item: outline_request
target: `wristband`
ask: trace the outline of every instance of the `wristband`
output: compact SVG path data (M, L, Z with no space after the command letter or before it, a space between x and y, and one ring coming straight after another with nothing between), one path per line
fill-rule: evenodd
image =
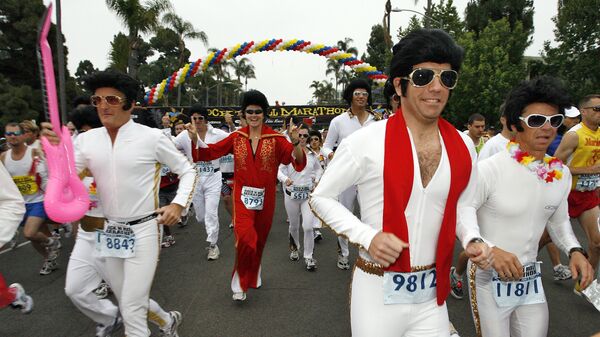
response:
M586 251L581 247L575 247L570 250L568 255L570 260L573 253L575 252L579 252L587 258L589 258L589 257Z
M483 239L479 237L477 237L472 239L468 242L471 243L485 243Z

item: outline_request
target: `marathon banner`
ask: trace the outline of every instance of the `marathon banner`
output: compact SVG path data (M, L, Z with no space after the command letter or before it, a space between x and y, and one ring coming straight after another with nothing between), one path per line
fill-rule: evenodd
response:
M277 106L271 107L265 119L265 124L274 127L279 127L284 124L285 119L291 116L296 117L300 121L308 124L312 126L327 127L332 119L348 110L348 105L288 105L284 106ZM224 116L228 113L232 116L235 121L239 120L238 113L241 108L238 106L221 106L217 107L207 107L209 122L214 126L218 126L224 123ZM177 119L177 116L182 113L186 114L190 106L183 106L179 107L154 107L148 108L158 124L162 116L167 112L172 119ZM387 115L387 110L385 105L377 104L371 107L372 111L380 114L383 116Z

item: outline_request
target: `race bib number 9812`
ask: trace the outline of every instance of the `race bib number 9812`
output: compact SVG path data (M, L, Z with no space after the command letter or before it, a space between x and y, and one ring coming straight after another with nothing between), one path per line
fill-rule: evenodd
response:
M385 272L383 280L384 294L384 304L414 304L426 302L436 298L436 290L437 286L436 277L436 270L434 268L417 272L406 273Z

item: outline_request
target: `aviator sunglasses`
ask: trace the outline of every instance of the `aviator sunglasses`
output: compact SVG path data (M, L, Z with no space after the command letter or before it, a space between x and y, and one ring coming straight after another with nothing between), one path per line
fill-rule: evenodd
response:
M12 131L7 131L6 133L5 131L5 136L19 136L23 133L21 131L17 131L11 132Z
M458 73L453 70L438 70L426 68L416 68L406 77L400 77L403 79L409 80L412 86L417 87L423 87L429 84L433 81L435 77L439 77L441 84L448 89L452 89L456 86L458 78Z
M263 110L261 109L254 109L256 110L250 109L246 109L245 112L247 114L253 115L256 114L262 114L263 112Z
M101 96L97 95L94 95L90 97L90 101L92 105L96 107L100 104L102 100L105 100L108 105L116 106L121 104L125 99L121 97L114 95Z
M519 119L525 122L526 125L530 128L540 128L547 122L549 122L550 126L554 128L558 128L562 123L564 119L564 116L560 114L549 116L538 114L532 114L526 117L519 116Z

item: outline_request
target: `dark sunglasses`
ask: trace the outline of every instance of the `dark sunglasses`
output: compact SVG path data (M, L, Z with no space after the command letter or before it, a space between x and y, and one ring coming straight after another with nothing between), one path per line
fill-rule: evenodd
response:
M108 105L115 106L120 105L125 99L121 97L114 95L101 96L97 95L94 95L90 97L90 101L92 105L96 107L100 105L102 100L105 100Z
M16 131L14 132L5 132L5 136L18 136L22 135L22 132L20 131Z
M564 119L564 116L560 114L549 116L538 114L532 114L526 117L519 117L520 120L524 121L527 126L531 128L539 128L543 126L547 122L549 122L551 127L558 128L562 123Z
M307 134L299 134L299 137L303 138L307 138L310 136Z
M261 109L246 109L245 112L247 114L253 115L256 114L262 114L263 112L263 110Z
M406 79L410 81L411 85L415 87L423 87L429 84L433 81L435 77L439 77L441 84L448 89L452 89L456 86L458 78L458 73L453 70L441 70L425 68L416 68L406 77L402 77L402 79Z
M310 138L310 141L319 141L321 140L317 137L314 137Z
M596 105L598 106L592 106L584 108L585 109L591 109L595 112L600 112L600 105Z
M192 120L203 120L205 119L204 116L192 116Z

